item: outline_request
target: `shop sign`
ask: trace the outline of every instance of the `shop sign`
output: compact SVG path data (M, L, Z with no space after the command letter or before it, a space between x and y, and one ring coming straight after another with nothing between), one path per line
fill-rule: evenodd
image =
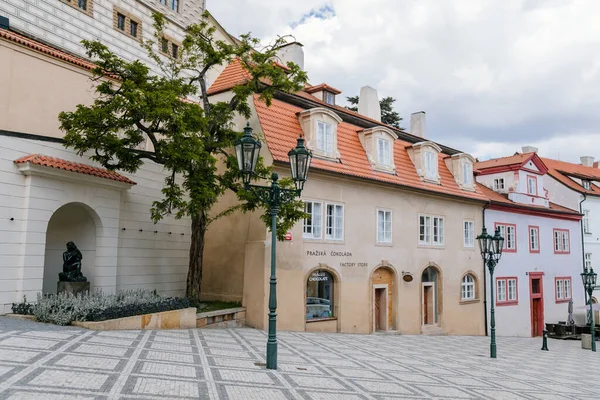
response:
M313 272L309 278L309 281L328 281L329 279L329 275L322 272L316 271L314 272Z

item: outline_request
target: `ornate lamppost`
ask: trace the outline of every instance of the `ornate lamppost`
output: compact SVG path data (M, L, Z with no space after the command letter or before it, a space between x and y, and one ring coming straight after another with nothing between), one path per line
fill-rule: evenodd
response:
M489 235L485 227L484 227L481 234L477 237L482 257L490 273L490 294L491 298L490 319L491 333L490 356L492 358L496 358L495 316L494 284L493 277L495 268L501 257L505 238L500 235L500 228L496 229L494 236Z
M270 207L272 240L269 303L269 323L266 365L266 369L277 369L276 310L277 306L276 283L276 245L277 239L276 226L277 216L281 205L292 201L300 195L306 180L312 156L311 151L304 146L304 139L301 135L297 140L297 146L288 152L292 178L296 189L285 189L278 186L278 173L273 173L271 177L271 186L252 185L250 182L254 176L260 150L262 144L252 136L252 129L248 123L244 130L244 135L234 143L235 150L239 168L245 188L252 191L262 202Z
M580 274L583 282L584 288L587 292L589 300L590 309L590 313L589 320L591 329L591 350L595 352L596 351L595 336L595 327L593 305L592 296L594 289L596 285L597 277L597 273L594 272L593 268L589 268L585 267L584 272Z

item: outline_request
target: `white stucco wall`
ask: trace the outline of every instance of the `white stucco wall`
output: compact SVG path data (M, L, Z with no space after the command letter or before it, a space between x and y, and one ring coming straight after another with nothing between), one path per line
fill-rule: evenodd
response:
M518 305L496 306L496 314L497 334L503 336L531 336L531 307L530 303L529 272L544 272L542 283L543 287L544 317L545 322L552 323L560 321L566 321L568 315L567 308L569 303L557 303L555 297L555 277L572 277L572 296L575 307L584 306L584 294L580 274L582 269L581 236L579 222L567 220L494 210L485 210L485 224L489 232L493 232L495 223L503 223L516 224L517 253L504 252L494 274L494 283L498 277L518 277ZM570 233L570 254L554 254L553 233L553 228L562 229L568 229ZM539 226L540 253L529 253L529 225ZM490 300L490 277L487 273L488 322L489 324ZM494 285L494 294L496 297L496 289Z
M21 300L24 295L33 300L43 287L47 229L49 221L56 210L68 203L80 203L89 207L90 215L96 226L96 241L95 266L84 254L83 267L84 274L91 273L92 288L113 291L117 289L143 287L154 289L165 295L182 295L185 289L190 235L188 219L176 220L168 218L155 225L150 220L149 209L152 201L159 197L165 175L160 166L148 162L135 175L127 175L138 184L123 191L114 188L99 186L90 178L90 183L38 176L24 176L12 161L28 154L39 153L68 160L93 164L89 159L78 157L58 143L54 143L2 136L0 142L0 231L0 313L8 312L12 302ZM72 241L78 244L79 238L73 236Z
M554 203L574 210L579 211L580 209L580 203L583 198L581 194L571 189L555 179L548 175L547 176L545 182L545 187L549 192L549 200Z
M596 273L600 273L600 197L592 196L588 195L582 205L582 210L586 210L589 211L589 233L584 233L584 245L585 253L592 253L592 267ZM598 282L598 286L594 293L594 297L600 301L600 282Z

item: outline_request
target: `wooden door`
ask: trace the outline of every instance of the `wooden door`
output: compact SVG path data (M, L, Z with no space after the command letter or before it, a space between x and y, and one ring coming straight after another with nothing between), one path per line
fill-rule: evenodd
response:
M436 302L434 287L434 283L422 283L422 305L423 321L423 325L430 325L435 324L435 300Z
M387 321L380 326L387 325L387 328L380 328L383 329L394 329L394 312L393 308L394 294L394 275L392 270L385 267L381 267L373 272L372 279L372 284L377 287L381 287L386 284L387 290L384 291L387 296L386 300L380 302L380 306L383 306L387 308ZM378 319L374 316L375 320Z
M535 337L540 335L539 332L539 308L540 300L539 298L535 298L533 299L532 308L532 336Z
M374 311L375 315L374 317L375 323L375 329L376 331L381 330L381 298L380 293L382 289L375 289L375 293L374 297L375 307Z
M539 272L529 272L530 282L529 288L530 290L530 300L531 332L532 337L540 336L543 334L544 324L544 313L543 290L543 273Z

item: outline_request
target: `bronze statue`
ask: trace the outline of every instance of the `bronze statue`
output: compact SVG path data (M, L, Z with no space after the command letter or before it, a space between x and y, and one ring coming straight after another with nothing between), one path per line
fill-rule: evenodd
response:
M67 251L63 253L63 272L59 273L59 281L76 282L87 282L87 278L81 273L81 266L82 254L73 242L66 243Z

